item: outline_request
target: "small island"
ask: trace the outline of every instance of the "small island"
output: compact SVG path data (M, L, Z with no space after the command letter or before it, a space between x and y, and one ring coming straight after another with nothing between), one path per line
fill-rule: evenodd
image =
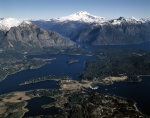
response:
M76 59L70 59L72 60L68 60L67 63L70 64L77 62L79 61Z

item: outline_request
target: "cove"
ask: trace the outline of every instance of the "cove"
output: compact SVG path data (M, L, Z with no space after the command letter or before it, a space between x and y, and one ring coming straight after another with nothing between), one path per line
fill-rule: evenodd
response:
M47 108L48 109L44 109L40 106L47 104L49 104L55 101L55 99L48 97L40 97L38 98L37 96L36 98L32 98L32 99L27 101L28 103L28 105L24 108L27 108L29 111L25 113L24 117L31 116L47 115L53 115L58 114L58 111L59 109L55 107Z

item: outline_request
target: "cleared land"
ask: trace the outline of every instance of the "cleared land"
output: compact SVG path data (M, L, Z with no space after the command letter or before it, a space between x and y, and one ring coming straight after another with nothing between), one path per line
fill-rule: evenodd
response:
M78 81L73 81L72 79L72 82L66 84L62 84L61 87L61 89L66 90L71 90L85 88L90 88L91 87L91 83L93 82L86 81L85 80L83 84L83 82L81 83Z
M107 85L108 84L112 84L114 82L124 81L129 77L125 76L115 77L110 76L108 77L107 77L103 79L102 78L103 83Z
M27 100L28 100L32 99L28 96L27 97L25 92L16 92L13 94L14 96L10 98L9 99L5 98L1 101L6 102L8 102L15 103Z
M0 115L6 112L7 108L5 105L4 107L0 107Z

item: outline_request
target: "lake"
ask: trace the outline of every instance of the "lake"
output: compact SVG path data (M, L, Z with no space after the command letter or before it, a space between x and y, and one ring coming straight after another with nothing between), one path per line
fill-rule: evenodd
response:
M82 46L88 47L84 50L90 51L94 51L105 48L106 49L110 48L113 49L113 48L118 49L139 49L146 50L150 50L150 41L148 41L143 43L137 44L123 45L110 45L96 46L92 46L88 44L80 43L76 43L78 44Z
M55 107L47 108L48 109L44 109L40 106L44 105L49 104L55 101L55 99L47 97L40 97L38 98L37 96L36 98L32 98L32 99L27 101L28 103L28 105L24 108L26 108L30 110L26 113L25 113L24 117L31 116L47 115L51 115L49 114L53 115L58 114L59 110L58 112L59 109Z
M23 82L40 76L53 75L67 75L71 77L73 77L71 78L77 80L81 79L77 77L78 73L84 71L85 67L85 61L92 60L96 60L96 56L89 56L77 55L79 56L72 55L67 55L55 54L51 55L31 55L27 57L30 58L51 58L53 57L57 59L55 60L49 61L52 62L45 65L40 68L31 70L25 70L12 75L7 76L6 79L1 82L0 83L0 94L3 94L16 91L24 91L36 89L46 89L59 88L59 87L55 81L47 81L23 86L19 86L19 84ZM95 91L105 92L110 94L119 96L134 100L137 104L139 110L144 113L150 116L150 77L141 77L142 79L143 80L139 83L133 83L119 82L112 85L107 86L99 85L99 89ZM90 47L84 50L92 50L92 51L103 48L114 48L123 49L121 48L128 49L139 49L150 50L150 42L145 42L145 43L133 45L119 46L87 46ZM78 63L68 64L67 65L67 61L71 59L78 59ZM48 98L37 98L32 100L35 101L38 99L41 101ZM30 106L35 105L30 103L29 103ZM44 110L43 112L39 114L45 114Z
M1 82L0 83L0 94L3 94L16 91L24 91L36 89L46 89L59 88L59 87L55 81L46 81L34 84L25 85L23 86L19 86L19 84L25 81L35 78L48 75L67 75L73 78L74 79L78 80L78 73L84 70L85 66L85 61L90 60L94 60L97 58L93 56L83 56L65 55L30 55L32 56L28 56L28 58L42 58L55 57L56 59L52 61L50 62L52 63L48 63L40 68L36 69L29 70L25 70L20 72L18 72L12 75L7 76L6 79ZM76 63L71 64L67 64L67 61L71 59L78 59L78 62Z

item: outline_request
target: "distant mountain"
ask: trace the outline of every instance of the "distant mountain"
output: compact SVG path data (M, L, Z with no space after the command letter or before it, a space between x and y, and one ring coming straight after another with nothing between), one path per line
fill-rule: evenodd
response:
M43 48L48 47L69 46L71 46L75 44L71 41L64 38L57 33L55 32L43 30L44 29L39 28L35 25L28 21L24 21L16 20L15 18L15 23L13 22L11 22L12 20L11 18L9 23L9 20L7 19L8 20L3 19L3 21L8 21L4 23L2 28L0 31L0 48L3 50L15 50L19 52L27 52L32 51L30 52L42 50ZM2 26L2 22L0 25Z
M124 23L127 23L130 24L128 23L133 24L140 24L149 22L149 20L147 19L138 19L134 17L130 18L119 17L118 19L109 20L110 23L114 25L120 25Z
M130 19L126 19L122 17L120 17L120 18L108 21L102 24L91 24L86 26L80 27L80 29L74 32L70 35L71 39L78 42L85 42L94 45L119 45L134 44L139 43L150 40L150 23L148 20L131 18Z
M44 21L42 22L46 21L59 22L73 21L82 22L91 23L96 22L97 23L101 23L106 21L105 18L92 15L89 13L85 11L80 11L78 12L68 16L57 18L42 20L30 20L33 21Z
M117 19L108 20L102 17L95 16L88 13L84 11L80 11L71 15L63 17L53 19L41 20L32 20L33 23L42 28L47 29L54 31L55 31L66 37L69 37L71 40L79 42L83 42L88 43L94 45L117 45L132 44L139 43L150 40L150 20L146 19L139 19L132 17L133 18L128 18L120 17Z
M21 44L21 47L28 47L27 45L31 43L30 47L36 47L40 48L44 47L53 46L72 45L72 42L63 38L59 35L70 38L72 40L77 42L88 43L94 45L119 45L134 44L139 43L150 40L150 20L148 19L141 19L133 18L135 17L129 18L119 17L118 19L114 19L108 20L102 17L95 16L88 13L84 11L80 11L71 15L63 17L53 19L41 20L33 20L25 21L21 19L7 18L9 19L0 19L0 37L1 45L2 47L5 43L9 47L13 47L9 44L15 45L10 40L15 40L20 41L23 43L16 45L19 47ZM26 23L26 28L21 28L21 26L22 22ZM52 32L53 31L58 32L60 35L56 33ZM49 31L44 31L46 30L51 30ZM59 39L56 41L57 37ZM51 39L49 40L46 39ZM30 43L27 42L29 41Z
M58 22L74 21L82 22L91 23L95 23L93 22L97 23L101 23L106 22L105 18L92 15L89 13L85 11L80 11L78 12L68 16L57 18L52 20L54 20Z
M40 27L44 29L46 29L58 32L59 33L64 36L69 36L72 32L76 30L81 26L86 24L97 23L99 24L102 23L106 22L107 20L102 17L95 16L90 14L85 11L80 11L78 12L68 16L52 19L40 20L31 20L31 22Z

